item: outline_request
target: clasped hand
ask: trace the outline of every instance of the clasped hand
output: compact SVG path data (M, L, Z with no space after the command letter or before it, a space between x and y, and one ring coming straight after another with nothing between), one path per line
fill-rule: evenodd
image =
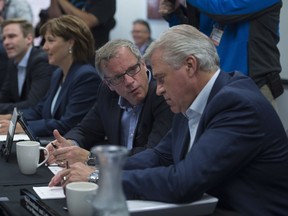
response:
M81 181L87 181L90 174L95 171L95 167L88 166L83 163L79 162L77 162L73 164L67 169L64 169L58 172L50 181L48 186L51 187L58 185L60 185L63 187L65 187L68 183L72 182Z
M77 162L86 162L89 154L89 151L86 150L77 146L73 145L72 141L65 138L57 131L59 130L54 130L53 133L55 140L48 144L46 147L50 154L50 156L48 160L48 164L52 164L55 163L63 167L66 165L66 161L68 161L69 165L71 165Z

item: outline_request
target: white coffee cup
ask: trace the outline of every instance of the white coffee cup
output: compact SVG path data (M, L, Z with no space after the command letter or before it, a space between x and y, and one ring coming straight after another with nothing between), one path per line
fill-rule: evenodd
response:
M27 174L25 175L37 173L36 172L37 168L43 164L48 160L49 156L49 151L45 148L41 146L39 142L35 141L21 141L16 143L16 150L18 165L22 174ZM40 153L41 149L42 150L46 151L45 158L41 163L39 163Z
M70 216L77 216L81 215L86 216L92 216L93 212L93 207L91 201L89 203L89 201L96 193L98 186L97 184L90 182L71 182L73 183L68 183L66 186L66 196L67 206L69 213Z

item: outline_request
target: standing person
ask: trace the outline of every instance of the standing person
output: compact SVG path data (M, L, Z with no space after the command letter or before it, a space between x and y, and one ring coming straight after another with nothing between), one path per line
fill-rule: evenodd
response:
M116 10L116 0L56 0L51 0L51 4L47 11L47 15L46 19L58 17L64 14L73 15L78 17L82 19L88 26L91 29L95 43L95 47L96 49L100 47L109 41L109 35L111 30L115 25L115 21L114 17Z
M27 21L32 23L33 21L33 13L31 8L29 4L26 0L0 0L0 23L5 20L17 18L27 20Z
M148 47L152 42L153 40L151 36L151 31L149 23L147 21L140 19L138 19L133 22L132 31L132 33L133 41L140 51L143 56L145 52Z
M31 108L22 110L24 119L26 120L31 130L35 137L41 137L52 136L53 129L58 129L61 133L65 133L81 121L88 111L96 101L97 95L97 91L100 81L100 79L95 70L95 68L88 63L89 60L94 53L94 43L92 33L84 21L74 16L68 15L63 15L61 17L49 20L40 30L41 34L45 37L45 43L43 48L48 54L49 64L60 67L53 72L52 81L47 96L35 106ZM0 132L3 134L7 133L9 121L0 121L1 125ZM18 126L15 132L23 132L22 128Z
M9 60L7 66L7 73L2 87L0 91L0 114L9 114L4 116L0 115L0 119L10 119L14 107L21 108L21 109L31 107L35 105L44 97L48 90L50 83L51 75L55 67L49 65L47 55L41 48L33 46L34 34L34 29L31 23L22 19L10 19L3 22L1 26L3 30L3 45L8 56Z
M60 147L56 151L51 144L46 147L51 152L50 163L66 160L71 164L77 161L87 161L89 158L94 159L89 150L94 146L105 143L114 144L125 146L129 149L131 155L152 147L158 144L161 138L167 133L171 126L173 115L163 97L156 96L156 83L152 76L151 72L147 69L145 62L136 46L131 41L118 39L110 41L96 51L96 65L99 73L103 80L98 92L98 98L101 98L101 102L94 105L94 106L81 122L64 136L66 138L61 137L59 133L54 133L56 139L53 143ZM75 146L76 141L81 148Z
M279 21L280 11L282 4L282 0L269 0L265 1L259 0L250 0L246 1L238 0L225 1L221 0L211 1L206 1L186 0L186 8L180 5L178 0L161 0L159 10L163 17L168 21L171 26L183 23L189 23L210 37L216 46L220 59L221 69L227 72L237 70L252 78L265 96L277 110L277 104L275 99L283 93L283 88L279 73L281 72L280 55L277 45L279 41Z
M177 25L167 30L156 42L151 44L146 53L146 59L150 59L154 77L157 81L157 94L163 96L175 115L171 129L156 147L141 152L128 158L122 174L122 183L127 199L140 199L179 203L190 202L199 199L205 192L219 198L215 215L239 215L260 216L287 215L288 209L288 141L282 124L276 112L259 90L252 79L238 72L224 73L219 67L219 58L214 45L208 37L190 25ZM52 178L50 186L59 183L65 177L74 181L85 181L92 169L82 163L74 163L69 169L65 169Z

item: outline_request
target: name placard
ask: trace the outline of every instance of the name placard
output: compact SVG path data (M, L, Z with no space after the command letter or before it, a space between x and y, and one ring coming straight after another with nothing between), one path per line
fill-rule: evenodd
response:
M62 216L56 212L48 206L33 194L28 190L26 189L20 189L20 205L33 215L36 216Z

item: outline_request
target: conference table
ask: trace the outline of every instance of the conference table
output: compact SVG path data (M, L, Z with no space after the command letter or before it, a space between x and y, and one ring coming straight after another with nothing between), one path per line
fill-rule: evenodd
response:
M3 157L0 157L0 215L19 216L44 215L49 216L69 216L66 206L66 198L56 199L40 199L36 192L33 189L33 187L47 186L50 180L54 175L48 167L44 165L38 168L36 174L30 175L22 175L18 167L15 149L15 144L12 147L12 152L8 162L5 161ZM131 200L127 201L129 211L131 216L154 216L158 215L173 216L179 215L184 216L190 216L211 215L215 209L218 199L209 195L205 194L201 199L191 203L183 204L176 204L156 202L151 201Z

